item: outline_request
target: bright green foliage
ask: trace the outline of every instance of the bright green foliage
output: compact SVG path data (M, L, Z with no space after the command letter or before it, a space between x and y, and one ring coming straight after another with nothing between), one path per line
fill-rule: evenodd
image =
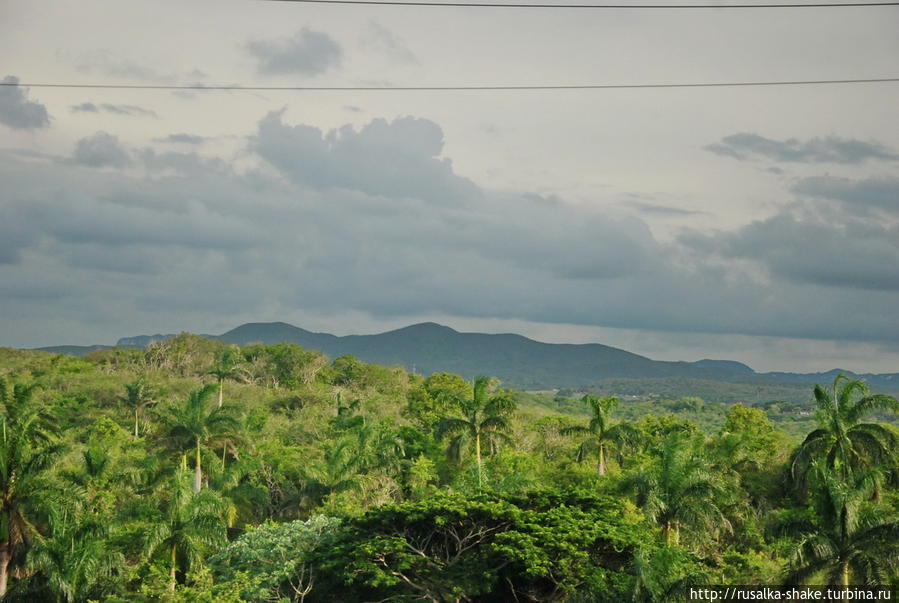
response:
M318 515L307 520L282 523L266 523L250 529L210 559L212 566L225 581L232 580L242 572L254 576L254 584L244 589L242 594L245 601L300 601L311 591L315 581L314 567L307 561L310 553L333 535L340 523L339 519Z
M561 430L562 435L577 435L586 436L579 448L577 458L579 463L595 452L597 459L597 474L603 477L606 473L609 454L617 453L621 454L636 447L641 437L640 431L628 424L611 425L611 413L618 404L618 399L614 397L608 397L600 398L591 394L583 396L582 401L590 408L591 418L587 426L574 426L566 427Z
M884 411L899 413L899 402L894 397L885 395L871 395L864 381L851 379L841 374L835 378L831 390L816 385L814 391L817 414L818 428L809 434L794 456L791 469L794 480L801 485L808 470L814 460L819 459L844 478L854 471L871 466L896 466L899 447L899 434L882 424L861 422L873 413Z
M321 569L321 584L313 590L314 601L335 601L419 598L434 601L473 600L558 601L575 592L629 592L634 582L627 572L637 548L649 542L651 532L621 501L575 492L541 492L522 499L481 495L470 498L439 496L424 502L382 507L348 523L316 557Z

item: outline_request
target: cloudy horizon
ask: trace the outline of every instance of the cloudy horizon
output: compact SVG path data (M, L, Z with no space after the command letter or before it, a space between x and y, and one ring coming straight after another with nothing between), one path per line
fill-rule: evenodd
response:
M281 321L333 334L374 333L432 319L460 331L513 332L547 342L602 343L661 360L733 359L759 370L899 372L899 147L897 83L793 87L537 92L310 92L125 90L27 87L31 83L290 86L393 86L642 83L873 78L899 76L899 9L778 10L776 20L764 11L597 13L316 6L240 2L111 6L92 2L52 2L52 11L18 2L4 8L0 105L0 301L0 345L19 347L111 343L124 336L182 331L220 333L246 322Z

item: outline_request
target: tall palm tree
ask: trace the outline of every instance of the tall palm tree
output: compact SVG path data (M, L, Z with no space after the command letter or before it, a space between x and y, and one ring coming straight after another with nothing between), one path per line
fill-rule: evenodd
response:
M812 506L813 512L810 517L788 518L777 523L775 527L781 534L796 537L797 543L789 572L784 579L786 584L799 584L814 579L816 584L823 581L830 585L846 587L850 584L887 584L899 568L899 515L871 502L872 495L878 487L880 472L875 468L863 469L846 476L819 459L811 464Z
M223 404L223 394L224 380L229 379L234 380L246 373L241 365L242 357L238 346L230 346L217 354L215 363L212 369L206 373L217 378L218 390L217 407L221 408Z
M636 493L638 506L642 508L647 518L661 526L665 542L678 545L682 526L696 533L703 531L714 533L719 526L730 531L730 524L720 506L727 495L727 485L721 473L714 471L706 460L694 451L694 443L689 435L681 433L673 433L665 439L648 465L626 477L622 484L623 488Z
M478 488L482 488L483 476L482 445L488 446L490 451L495 451L499 442L506 442L510 440L508 433L511 429L509 417L516 407L510 395L504 391L491 391L492 380L484 376L479 376L474 379L472 398L455 400L463 417L444 417L437 426L437 438L450 437L447 453L451 458L460 459L465 448L473 448L477 464Z
M165 420L167 427L164 439L181 451L195 451L195 461L194 492L199 492L202 486L202 447L219 444L224 447L232 447L238 436L240 425L239 421L230 415L226 407L210 409L208 401L215 389L215 385L211 384L191 393L183 406L175 408Z
M134 412L134 428L133 432L136 439L139 435L140 414L143 409L155 403L152 390L147 382L142 378L135 381L125 384L125 395L119 398Z
M888 411L899 412L899 402L894 397L880 394L871 395L864 381L850 378L840 373L834 380L832 388L826 389L816 384L814 394L817 411L818 428L809 434L793 456L791 470L794 481L801 485L814 459L821 459L841 476L846 477L854 471L869 466L895 464L896 451L899 446L899 436L887 427L881 424L861 422L875 412Z
M37 536L36 517L45 514L47 505L56 497L56 491L49 479L49 474L62 450L59 444L54 443L50 418L34 400L35 385L12 384L0 377L0 599L4 596L7 590L10 565L17 560L18 554Z
M618 404L618 398L613 396L600 398L590 393L582 397L581 401L588 405L591 412L591 418L587 426L570 426L560 430L561 435L586 435L586 439L580 445L577 458L578 462L582 462L594 451L597 455L597 472L598 476L605 476L607 469L607 457L612 452L623 452L629 448L635 446L639 438L639 431L627 423L611 425L611 414Z
M67 511L54 514L50 522L52 529L50 536L41 540L28 555L27 568L36 573L36 581L41 583L47 595L52 595L56 601L71 603L75 601L85 601L103 590L104 583L114 576L125 564L124 556L108 547L108 523L94 516L74 517Z
M202 492L192 491L185 455L166 492L168 496L163 502L161 520L154 524L147 533L145 551L148 557L160 555L165 558L169 566L170 577L169 588L175 590L179 570L186 571L201 562L207 549L222 545L226 539L226 518L229 512L229 505L217 494L209 490Z

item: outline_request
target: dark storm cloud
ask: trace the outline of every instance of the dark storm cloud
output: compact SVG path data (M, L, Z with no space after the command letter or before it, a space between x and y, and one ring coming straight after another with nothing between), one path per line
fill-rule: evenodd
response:
M443 131L427 119L375 120L356 130L348 126L325 133L311 126L285 124L282 112L262 118L244 158L260 160L258 169L240 174L228 163L194 153L166 153L151 149L123 149L132 160L127 170L87 170L76 164L7 153L0 165L0 257L5 283L37 273L48 291L63 290L80 303L60 309L58 300L22 303L12 309L24 316L65 316L65 320L87 323L115 313L119 324L166 324L174 311L185 320L238 323L302 310L323 315L360 312L391 319L430 314L465 317L498 318L684 332L728 333L882 341L899 339L898 277L899 235L895 227L845 215L840 204L824 204L828 214L780 215L723 233L695 233L675 244L659 243L641 219L610 215L607 207L573 204L557 198L483 190L454 172L442 155Z
M705 149L717 154L743 160L762 158L784 162L858 164L870 159L894 161L899 160L899 155L880 143L835 137L815 138L805 141L795 139L779 140L769 139L753 133L739 133L722 138L721 142L708 145Z
M321 74L340 64L342 53L340 45L326 33L313 31L307 28L303 28L291 37L274 40L255 40L246 44L247 51L257 60L257 67L260 73L271 75L296 74L312 76Z
M856 220L823 220L815 218L800 219L790 214L783 213L767 219L754 222L735 231L710 236L694 233L681 237L682 242L704 253L715 252L725 257L745 259L759 263L781 281L805 283L829 287L842 287L861 290L899 291L899 227Z
M119 104L117 105L105 103L97 104L90 102L84 102L77 105L73 105L70 109L74 112L91 113L98 113L103 112L111 114L130 116L149 117L159 117L156 112L135 105Z
M899 214L899 180L892 178L872 178L860 180L827 176L820 176L802 179L793 186L792 190L801 195L829 199L838 201L855 211L863 213L871 209L876 209L892 213Z
M443 202L461 202L478 198L481 192L472 182L455 174L449 159L439 157L444 144L442 131L438 125L426 119L406 117L389 122L383 119L375 119L357 132L350 125L324 133L315 127L304 125L289 126L283 122L283 111L270 113L260 121L258 131L252 142L253 150L293 180L315 188L342 188L391 197L408 197Z
M19 78L12 76L5 76L1 82L5 85L0 86L0 122L14 129L36 129L49 126L50 120L46 107L42 104L28 99L27 94L23 88L18 86Z
M132 162L127 150L122 144L117 137L105 132L98 132L92 136L81 139L77 143L72 158L73 163L91 167L122 167Z

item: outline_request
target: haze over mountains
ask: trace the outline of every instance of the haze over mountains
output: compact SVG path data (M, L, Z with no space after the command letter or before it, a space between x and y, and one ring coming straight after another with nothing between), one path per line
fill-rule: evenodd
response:
M338 336L326 333L316 333L282 322L244 324L221 335L202 335L235 344L292 342L306 348L320 351L332 358L350 354L366 362L400 366L423 375L442 371L456 373L468 378L481 374L499 377L507 386L522 389L577 388L592 385L607 379L680 379L763 385L797 383L828 383L840 370L836 369L823 373L757 373L747 365L735 361L706 359L694 362L658 361L620 349L600 344L552 344L540 342L515 334L462 333L435 323L422 323L379 334ZM899 373L856 375L865 379L872 388L899 390ZM124 337L116 343L121 346L144 347L153 341L174 336L158 334ZM53 346L42 350L79 355L105 346Z

